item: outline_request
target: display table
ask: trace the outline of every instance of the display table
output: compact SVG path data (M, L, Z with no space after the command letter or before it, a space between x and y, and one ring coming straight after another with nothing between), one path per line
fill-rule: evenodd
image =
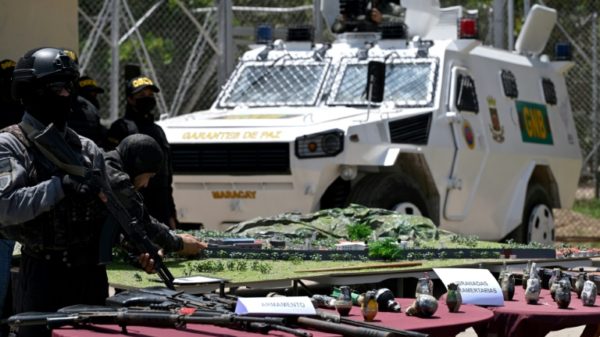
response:
M568 309L560 309L552 299L548 290L542 288L540 299L537 305L530 305L526 303L523 288L517 285L513 301L505 301L503 307L488 307L495 315L489 322L486 330L480 325L475 328L479 336L484 336L488 334L493 334L499 337L507 336L514 337L531 337L544 336L549 332L577 326L586 325L582 337L600 336L600 306L596 305L592 307L583 306L581 301L573 291Z
M453 336L470 327L476 327L482 325L487 325L487 321L493 317L493 313L487 309L470 305L463 305L458 313L449 313L445 302L440 301L438 310L432 318L421 318L408 316L403 312L415 299L396 299L402 306L402 313L379 312L373 324L399 329L423 332L434 336ZM264 334L254 333L207 325L190 324L184 329L170 329L146 327L128 327L128 335L122 333L119 327L110 325L92 326L85 329L76 329L68 327L53 330L53 337L90 337L113 336L157 337L161 336L178 337L213 337L222 336L226 337L265 336ZM363 321L359 307L354 307L348 318ZM312 333L314 337L336 337L340 335L303 329ZM294 335L278 331L270 331L268 335L272 336L289 337Z

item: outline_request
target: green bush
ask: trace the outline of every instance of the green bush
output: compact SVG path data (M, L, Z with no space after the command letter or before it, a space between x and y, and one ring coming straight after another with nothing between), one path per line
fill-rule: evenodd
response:
M363 241L369 238L370 237L373 230L369 226L362 223L355 223L357 224L352 224L347 226L347 230L349 239L355 241Z
M401 250L395 239L391 238L387 238L382 240L376 241L369 244L369 249L368 254L370 258L374 259L393 260L397 260L401 255Z

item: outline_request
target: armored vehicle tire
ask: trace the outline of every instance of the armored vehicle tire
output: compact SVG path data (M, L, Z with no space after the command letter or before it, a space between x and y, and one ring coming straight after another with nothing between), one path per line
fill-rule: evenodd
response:
M516 242L523 243L536 242L544 244L551 244L554 240L554 220L551 206L551 202L547 192L540 184L535 184L529 187L526 195L521 225L514 231L512 237Z
M369 207L381 208L396 211L403 214L429 216L426 202L423 194L415 183L405 175L400 173L380 173L365 176L352 190L349 197L350 202Z

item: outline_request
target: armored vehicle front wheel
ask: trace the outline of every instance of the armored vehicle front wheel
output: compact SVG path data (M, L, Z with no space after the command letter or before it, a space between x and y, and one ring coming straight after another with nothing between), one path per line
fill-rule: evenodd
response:
M526 196L521 225L514 231L512 237L516 242L525 243L535 242L547 245L552 244L554 240L554 220L549 196L545 189L540 184L534 184L528 188Z
M417 184L407 176L401 173L380 173L368 175L361 179L352 190L349 197L349 202L364 205L362 206L381 208L395 211L402 214L429 216L429 213L425 199Z

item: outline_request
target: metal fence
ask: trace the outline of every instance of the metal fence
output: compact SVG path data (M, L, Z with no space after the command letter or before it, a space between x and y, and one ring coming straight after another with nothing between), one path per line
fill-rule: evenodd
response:
M268 24L274 28L274 38L285 38L285 26L315 25L316 40L325 40L331 37L318 10L321 0L96 0L79 0L80 63L82 72L93 77L108 91L101 97L103 122L108 123L124 112L124 81L126 64L140 64L142 73L150 76L161 89L158 106L159 113L174 116L208 108L216 97L220 86L232 70L239 55L253 42L257 25ZM568 74L568 82L574 115L584 159L580 187L577 194L578 199L596 199L600 191L598 178L600 135L598 127L598 13L600 6L599 1L519 0L517 8L512 0L491 0L487 2L468 0L440 0L442 7L476 5L479 17L479 36L484 43L501 47L513 46L514 38L511 33L519 30L530 4L541 3L559 10L558 24L552 34L546 53L552 54L554 43L561 41L571 42L573 48L573 59L576 65ZM590 235L600 235L600 227L594 220L567 212L557 211L557 222L563 227L574 223Z

